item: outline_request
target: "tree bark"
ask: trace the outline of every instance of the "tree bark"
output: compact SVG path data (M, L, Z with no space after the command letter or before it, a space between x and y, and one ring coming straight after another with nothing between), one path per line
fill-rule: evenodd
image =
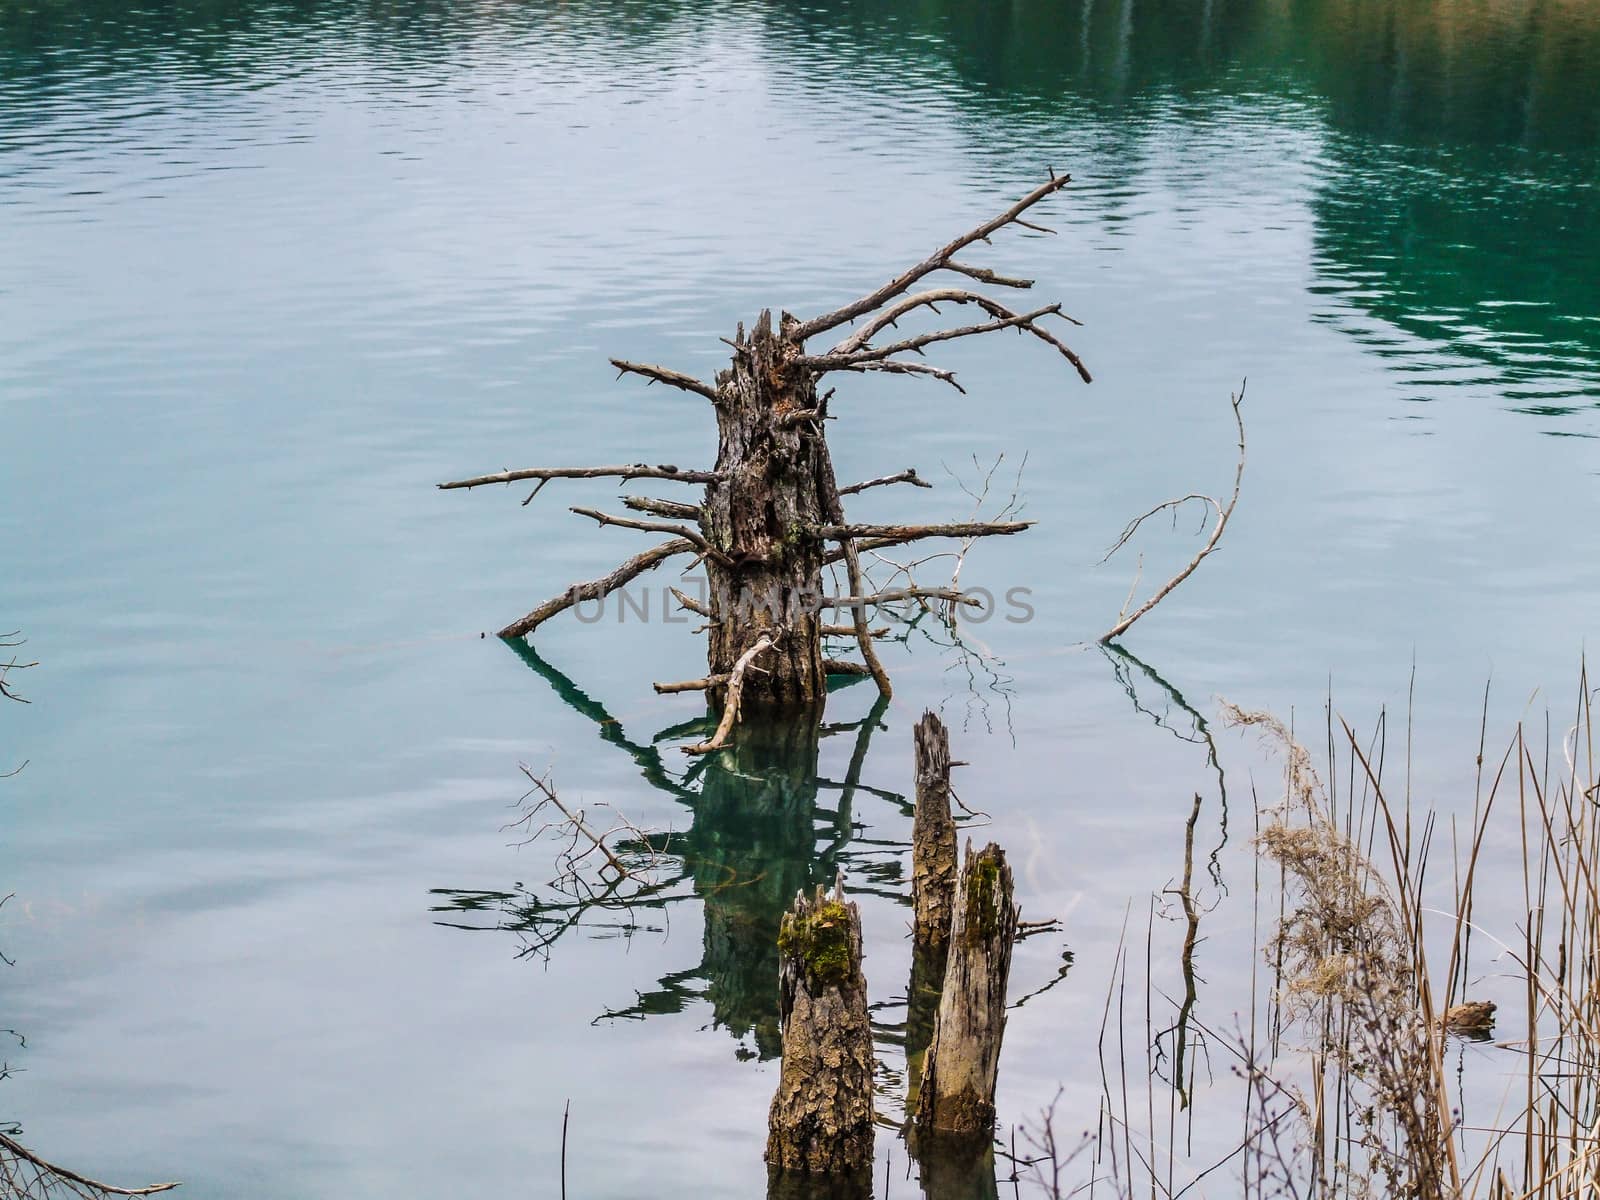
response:
M957 838L950 805L950 776L951 766L948 731L938 716L930 711L924 713L914 729L916 795L913 829L913 863L914 939L919 947L943 948L949 937L957 872Z
M995 1120L994 1099L998 1064L1006 1018L1006 990L1019 910L1013 905L1013 879L1003 851L993 842L975 855L969 842L957 885L946 972L932 1039L926 1055L916 1111L917 1130L924 1139L936 1136L989 1137Z
M775 635L775 645L760 656L759 671L747 680L742 702L749 707L807 708L819 705L826 691L817 603L821 593L822 544L810 530L827 522L819 488L821 433L810 421L786 421L794 413L818 409L815 375L790 365L798 348L772 327L771 312L764 311L747 337L736 340L732 367L718 376L718 478L707 485L702 529L710 544L728 557L706 561L713 614L708 643L708 676L730 674L737 660L765 635ZM714 702L723 703L723 687L712 688Z
M783 1060L779 1085L770 1109L766 1162L776 1171L846 1176L870 1172L873 1156L873 1053L862 959L861 926L856 904L846 902L839 887L830 898L819 886L812 900L800 893L780 928L780 999L783 1028Z

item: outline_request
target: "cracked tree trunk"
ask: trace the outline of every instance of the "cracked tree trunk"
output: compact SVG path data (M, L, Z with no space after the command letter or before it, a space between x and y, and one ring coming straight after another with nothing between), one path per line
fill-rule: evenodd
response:
M819 887L813 899L799 894L791 911L785 915L779 938L783 1059L779 1085L770 1108L766 1159L772 1172L857 1178L870 1172L873 1156L873 1054L862 955L860 915L855 904L846 902L838 886L830 898Z
M926 711L914 728L916 801L914 810L912 891L914 911L912 967L907 996L906 1050L908 1112L915 1112L926 1048L930 1041L947 963L947 953L957 872L957 840L950 804L950 759L948 731L937 715Z
M919 947L943 949L949 936L957 871L957 842L950 802L950 777L951 765L948 731L937 715L926 711L914 729L916 796L913 829L913 866L914 938Z
M1013 904L1013 879L1003 851L993 842L975 855L969 842L958 880L946 971L932 1038L926 1053L915 1117L920 1137L988 1137L993 1132L997 1071L1006 1017L1006 991L1019 911Z
M822 543L809 532L826 521L821 480L832 482L832 467L823 454L815 375L791 366L797 348L772 327L771 312L763 312L746 339L741 326L731 369L718 376L718 478L707 485L701 527L707 541L723 555L705 558L712 612L708 649L708 677L730 676L740 657L768 635L775 643L754 661L740 700L750 707L808 708L820 703L826 689L817 603L821 596ZM719 705L725 699L726 683L709 689ZM783 327L794 320L783 314Z

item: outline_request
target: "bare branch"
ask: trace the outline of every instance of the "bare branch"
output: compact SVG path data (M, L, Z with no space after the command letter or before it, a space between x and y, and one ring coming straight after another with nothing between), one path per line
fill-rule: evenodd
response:
M855 607L850 614L855 631L858 648L883 700L888 700L892 694L892 684L875 650L864 607ZM830 452L824 439L819 438L818 479L824 515L839 527L844 527L844 511ZM855 538L842 533L837 538L839 549L845 560L848 586L853 594L866 590Z
M860 609L906 599L920 598L945 600L976 607L982 607L983 602L979 599L955 589L911 587L887 590L867 595L855 595L823 598L820 603L821 608L851 608Z
M1020 289L1028 289L1034 286L1035 280L1003 276L987 268L976 267L950 260L944 263L942 269L962 274L985 283Z
M696 755L709 753L724 747L739 716L745 673L757 656L775 644L772 635L764 634L738 658L729 674L721 719L713 736L709 741L682 748L686 754Z
M1045 316L1057 316L1074 324L1079 323L1062 312L1059 302L1021 314L981 294L958 288L941 288L915 294L886 309L824 355L802 356L796 360L798 364L820 372L850 368L867 362L885 360L896 354L921 351L923 347L940 342L1013 328L1029 333L1050 345L1069 361L1085 382L1092 382L1092 377L1081 359L1057 337L1038 323ZM899 318L918 308L927 307L937 312L940 303L976 305L991 315L991 321L949 329L937 330L878 347L869 346L870 339L883 329L897 324Z
M802 356L794 360L797 365L821 371L846 371L858 373L873 371L887 373L923 375L935 378L948 384L964 395L966 391L957 381L953 371L925 364L895 360L848 360L807 356Z
M1131 522L1108 553L1108 558L1129 540L1145 520L1165 510L1173 509L1189 500L1199 500L1215 510L1217 518L1210 536L1205 544L1189 563L1151 596L1143 605L1130 615L1124 616L1098 640L1102 645L1111 642L1147 613L1196 570L1200 563L1216 549L1239 499L1242 476L1246 459L1245 433L1241 411L1246 388L1243 383L1239 392L1229 398L1237 428L1239 453L1232 494L1225 507L1212 497L1195 494L1161 504Z
M669 591L684 609L697 615L710 619L714 618L714 613L710 606L688 595L676 587L669 587Z
M619 372L619 376L630 373L639 375L652 382L660 382L679 389L703 395L714 403L721 399L715 388L692 376L655 365L635 363L614 358L609 361Z
M1034 521L1007 521L1003 522L967 522L921 525L864 524L811 526L808 531L824 539L836 539L844 537L880 540L883 544L904 542L933 537L970 538L989 536L1001 536L1019 533L1035 525Z
M625 496L622 498L624 506L632 510L671 518L698 522L703 517L703 510L701 506L651 497Z
M546 480L558 478L592 478L617 477L626 480L640 478L655 478L702 484L715 482L723 478L720 472L678 468L670 464L652 466L642 463L614 466L539 468L505 471L466 479L438 484L440 490L464 489L499 483L506 484L523 480Z
M928 258L872 292L840 308L796 325L790 332L791 338L798 343L875 310L925 276L949 265L956 253L975 242L986 239L1001 228L1015 221L1026 211L1041 200L1064 187L1071 179L1070 175L1051 176L1047 182L1034 189L1001 214L977 226L936 251Z
M895 474L872 479L838 489L839 496L856 494L874 487L904 482L920 488L930 488L934 486L919 476L915 466Z
M596 835L586 824L582 810L575 813L567 808L546 778L535 776L527 764L519 764L520 769L544 798L543 802L553 805L562 815L572 830L590 843L606 860L608 866L621 878L631 875L629 868L621 862L606 843L603 836ZM534 807L518 824L526 824L543 804Z
M546 602L519 620L499 631L497 636L507 639L520 638L530 633L545 621L580 602L601 598L673 556L691 552L696 549L695 544L687 539L673 539L644 552L628 560L602 578L573 585L560 595Z
M96 1181L44 1160L5 1134L0 1134L0 1159L7 1155L26 1163L44 1176L55 1178L100 1194L122 1196L143 1196L169 1191L181 1185L176 1182L162 1183L139 1188L122 1188Z
M823 636L857 636L857 631L854 625L830 624L822 624L819 629L819 633ZM870 636L876 639L886 637L890 631L887 626L868 630Z
M570 509L573 513L593 519L603 527L609 525L645 531L671 534L690 542L705 555L725 564L731 563L727 556L710 544L700 532L687 526L671 522L647 521L615 516L597 510L575 506Z

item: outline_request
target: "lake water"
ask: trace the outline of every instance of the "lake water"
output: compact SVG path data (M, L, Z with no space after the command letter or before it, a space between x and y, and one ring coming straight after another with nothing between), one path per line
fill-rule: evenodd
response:
M1024 916L1064 922L1018 947L1013 994L1060 982L1012 1012L1000 1077L1006 1128L1054 1097L1069 1128L1093 1126L1101 1086L1094 1042L1125 921L1170 982L1182 930L1171 906L1193 803L1203 917L1198 1011L1218 1029L1249 1004L1251 785L1270 795L1278 776L1253 743L1219 734L1229 805L1181 703L1214 720L1219 696L1322 726L1326 697L1365 728L1416 687L1412 784L1419 801L1468 813L1484 682L1492 731L1567 702L1600 596L1600 11L1586 3L1306 0L641 4L5 2L0 8L0 629L24 629L36 668L12 677L32 705L5 707L0 815L4 1024L23 1032L0 1103L40 1154L124 1184L180 1177L194 1197L553 1194L566 1104L573 1195L759 1197L765 1108L777 1078L771 936L793 888L840 871L863 905L885 1116L899 1116L912 722L929 706L952 724L961 794L1014 859ZM878 712L868 683L834 693L821 745L691 768L669 732L705 709L649 686L704 670L691 625L550 622L522 656L483 633L651 543L568 515L567 504L615 505L613 482L439 493L434 482L507 467L621 461L709 464L715 431L699 399L612 377L610 354L713 373L737 324L769 305L811 316L867 290L1041 181L1048 164L1076 177L1039 215L1058 234L1007 233L975 257L1063 301L1096 382L1085 387L1041 346L999 337L947 349L970 395L918 380L845 378L829 431L842 481L917 466L937 490L879 489L851 502L854 520L960 519L988 463L1002 503L1017 476L1033 530L974 550L964 583L1031 589L1032 621L983 625L963 655L926 623L883 651L897 695ZM550 850L502 831L525 785L517 764L550 772L564 795L676 834L664 904L636 913L635 930L577 929L539 958L510 927L550 870ZM1222 551L1124 639L1131 661L1091 646L1124 602L1136 558L1095 564L1128 518L1170 495L1227 491L1236 457L1227 397L1247 377L1248 466ZM1146 588L1195 549L1188 520L1142 539ZM903 1144L881 1131L879 1176L907 1197Z

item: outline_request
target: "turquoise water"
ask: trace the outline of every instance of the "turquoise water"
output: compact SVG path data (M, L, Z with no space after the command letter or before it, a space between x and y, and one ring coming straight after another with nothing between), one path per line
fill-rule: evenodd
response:
M770 934L791 889L841 870L863 903L886 1115L899 1115L911 723L932 706L953 725L963 795L1016 862L1024 917L1060 916L1064 930L1018 947L1016 994L1060 981L1013 1013L1001 1071L1001 1122L1019 1122L1056 1095L1074 1125L1093 1125L1100 1086L1093 1045L1120 932L1179 876L1194 793L1206 875L1199 1012L1226 1025L1249 967L1249 785L1277 782L1252 743L1221 737L1229 806L1181 704L1214 718L1218 696L1320 722L1325 696L1363 723L1416 687L1415 790L1426 800L1468 809L1484 680L1494 729L1566 696L1595 619L1600 563L1589 546L1600 489L1600 15L1586 5L1312 3L836 4L0 4L0 629L23 628L39 667L15 678L32 704L3 709L2 792L4 1024L24 1031L0 1105L45 1156L125 1183L177 1176L197 1196L553 1193L563 1106L572 1101L568 1178L589 1197L761 1195L765 1105L775 1084ZM736 324L772 304L809 316L864 291L1040 181L1048 164L1076 177L1042 217L1058 235L1007 234L981 257L1085 322L1072 339L1097 379L1085 388L1044 349L1001 338L948 349L970 396L912 379L842 382L830 436L842 479L917 467L936 490L878 489L851 504L856 520L961 519L988 464L1039 526L972 552L963 582L1032 589L1033 621L983 625L965 655L922 626L883 652L898 689L886 712L859 686L830 698L830 737L691 775L669 732L704 710L648 685L700 673L704 651L685 625L551 622L526 656L479 635L650 543L570 517L567 504L615 505L608 482L440 494L435 481L506 467L612 461L708 463L714 431L697 399L612 378L609 354L712 373ZM550 856L502 831L524 786L519 761L673 839L661 904L532 956L516 929ZM1135 560L1095 565L1126 519L1171 494L1226 491L1235 459L1227 396L1248 376L1245 494L1221 551L1125 640L1137 662L1085 648L1122 606ZM1146 535L1143 579L1164 578L1195 546L1187 524ZM1166 902L1154 918L1155 957L1170 962L1183 932ZM878 1143L895 1194L915 1194L890 1131Z

